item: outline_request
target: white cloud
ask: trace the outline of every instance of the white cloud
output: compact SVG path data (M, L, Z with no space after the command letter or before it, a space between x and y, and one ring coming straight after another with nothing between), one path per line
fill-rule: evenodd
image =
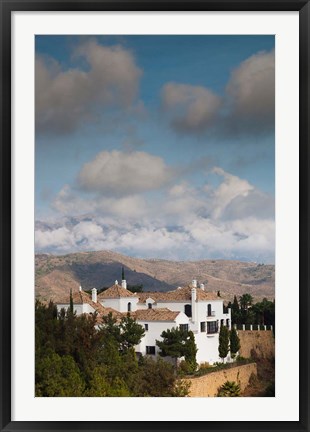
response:
M242 197L243 198L247 197L248 193L255 188L246 180L241 179L238 177L228 173L218 167L213 168L213 172L223 177L223 181L213 193L213 217L216 219L220 217L223 213L225 209L232 201L238 197Z
M139 194L120 196L103 196L99 194L86 194L82 197L80 192L67 186L62 189L56 199L54 204L62 214L76 215L76 218L67 218L56 225L37 224L36 239L36 248L40 251L68 252L78 250L92 250L111 249L126 254L143 257L158 257L170 259L201 259L211 257L217 257L237 259L240 257L255 260L273 261L275 233L274 214L274 200L257 189L247 181L216 167L212 171L219 176L220 183L216 188L211 185L197 187L185 182L181 182L162 190L160 194Z
M76 48L74 57L87 63L87 70L77 67L64 69L53 59L42 58L39 54L36 58L35 73L35 90L36 124L37 130L54 134L72 132L84 122L93 121L102 110L108 107L115 107L128 108L133 104L137 96L139 81L142 71L135 63L133 55L127 50L120 46L104 46L99 44L94 40L89 40Z
M46 231L36 230L35 235L35 244L37 249L42 250L48 249L52 248L56 250L69 250L76 247L76 243L73 235L71 231L65 227L61 227L50 231Z
M173 173L172 169L167 166L162 158L143 152L132 152L128 153L117 151L103 151L97 155L94 159L83 166L78 176L78 182L80 187L84 190L98 192L104 194L114 193L122 195L157 189L168 183L172 179Z

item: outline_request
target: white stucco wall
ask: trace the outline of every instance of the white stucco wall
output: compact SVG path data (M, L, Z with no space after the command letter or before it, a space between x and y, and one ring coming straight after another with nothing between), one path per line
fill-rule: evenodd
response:
M95 310L91 305L87 304L74 304L73 306L74 312L77 314L75 315L80 315L84 313L91 313L95 312ZM65 310L69 309L70 305L68 304L57 304L57 309L59 313L61 309L65 309Z
M137 322L145 328L145 324L148 324L148 331L145 331L145 335L140 344L136 346L136 352L139 352L144 355L146 354L146 346L155 346L155 351L157 355L160 351L156 344L156 340L161 340L160 336L162 332L168 329L176 328L181 324L188 324L189 322L188 318L185 314L181 313L177 316L175 321L147 321L137 320Z
M125 297L125 298L115 299L101 299L100 302L104 307L109 307L114 309L120 312L127 312L128 310L128 304L130 301L131 305L131 311L133 311L137 310L138 297Z

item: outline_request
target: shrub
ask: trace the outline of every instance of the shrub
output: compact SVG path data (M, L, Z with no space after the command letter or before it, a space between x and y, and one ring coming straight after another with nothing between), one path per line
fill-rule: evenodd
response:
M203 362L205 363L201 363L199 367L200 372L201 371L205 371L204 370L212 368L212 367L214 367L207 362Z
M227 381L218 389L218 393L217 396L220 397L238 397L240 394L240 387L236 382L232 381Z

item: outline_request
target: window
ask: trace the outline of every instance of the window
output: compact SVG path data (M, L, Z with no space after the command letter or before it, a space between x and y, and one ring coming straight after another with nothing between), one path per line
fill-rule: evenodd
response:
M131 302L129 302L127 306L127 309L129 313L131 310Z
M149 326L150 325L146 324L143 326L145 327L145 331L148 331L149 330Z
M152 309L152 303L148 303L148 309Z
M201 322L200 325L200 331L202 332L206 332L206 322Z
M181 331L188 332L188 324L180 324L179 328L180 328Z
M221 322L220 326L221 324L221 328L224 324L224 319L221 319L220 324Z
M207 333L209 334L213 334L218 332L218 328L217 323L216 321L209 321L211 322L207 322Z
M212 316L212 308L211 304L208 304L207 309L207 314L209 317Z
M146 346L146 354L151 355L155 355L155 346Z
M226 320L226 326L229 327L230 323L229 321L231 320L227 319Z
M189 317L192 317L192 308L190 304L186 304L188 305L185 305L184 310L185 315Z

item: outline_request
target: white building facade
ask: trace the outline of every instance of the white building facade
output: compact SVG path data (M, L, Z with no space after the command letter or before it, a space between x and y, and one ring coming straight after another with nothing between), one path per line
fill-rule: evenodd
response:
M129 313L145 330L145 335L135 349L138 354L155 356L159 354L159 349L156 344L156 340L161 340L161 333L165 330L180 327L193 332L198 351L196 357L199 364L206 362L212 364L220 360L218 351L220 326L224 325L231 329L231 311L224 312L223 300L215 294L206 291L204 285L197 286L197 281L193 280L190 285L167 292L133 293L127 289L127 281L123 280L120 286L116 280L114 285L97 295L97 290L93 288L91 296L81 290L73 295L74 310L77 314L97 312L101 316L110 312L118 318ZM58 310L69 307L69 300L57 303ZM225 361L231 361L230 356Z

